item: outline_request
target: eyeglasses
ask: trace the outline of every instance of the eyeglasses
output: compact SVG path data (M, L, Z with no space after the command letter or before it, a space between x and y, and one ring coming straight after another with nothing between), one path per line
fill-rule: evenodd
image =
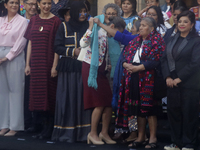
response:
M105 13L106 15L111 16L116 16L118 14L116 13Z
M154 17L158 15L156 14L151 14L147 13L146 16L149 16Z
M152 4L156 2L155 0L148 1L148 0L144 2L147 4Z
M38 3L25 3L27 4L31 7L35 6L36 8L37 4Z

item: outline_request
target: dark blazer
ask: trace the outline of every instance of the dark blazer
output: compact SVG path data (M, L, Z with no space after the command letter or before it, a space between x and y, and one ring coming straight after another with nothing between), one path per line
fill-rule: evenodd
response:
M177 25L173 25L169 30L168 28L163 38L166 44L167 45L171 38L172 36L173 38L172 34L176 26Z
M175 78L180 78L182 82L178 85L179 87L196 89L200 89L200 37L198 36L192 36L189 34L182 42L179 47L177 51L176 56L172 57L172 50L176 43L180 35L178 32L169 42L166 47L165 51L162 58L161 59L161 63L162 71L164 79L168 77ZM173 77L174 71L177 76L178 77Z

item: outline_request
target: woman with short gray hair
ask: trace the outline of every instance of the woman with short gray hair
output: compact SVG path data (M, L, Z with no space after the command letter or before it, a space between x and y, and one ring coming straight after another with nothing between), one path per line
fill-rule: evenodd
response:
M156 116L158 113L157 109L159 103L157 98L155 98L154 88L155 88L154 80L155 76L155 68L159 65L159 60L165 48L165 45L160 33L156 32L156 23L154 19L146 17L148 18L143 18L140 24L140 32L139 36L132 40L126 47L123 53L123 57L124 57L122 65L123 67L123 74L121 80L119 94L118 109L117 113L116 126L119 131L124 132L129 132L128 123L128 119L133 116L137 116L138 130L138 138L132 143L131 147L136 148L143 146L146 148L156 148L157 146L156 130L157 124L157 120ZM150 137L149 142L146 146L145 136L146 118L148 118L149 127L150 131Z
M119 6L113 3L107 3L109 4L105 5L102 11L103 14L105 14L105 16L109 18L109 17L113 16L117 16L120 17L121 15L121 11Z

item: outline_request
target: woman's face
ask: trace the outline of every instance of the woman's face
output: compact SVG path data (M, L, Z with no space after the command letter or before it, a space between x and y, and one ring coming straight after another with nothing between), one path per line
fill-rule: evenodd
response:
M87 13L85 8L82 8L79 12L79 21L81 22L85 21L86 17L86 13Z
M122 11L125 13L131 13L133 11L133 7L131 3L130 4L129 0L125 0L122 4Z
M36 14L36 10L37 0L28 0L25 4L24 2L24 7L26 11L26 13L27 13L31 16L35 15Z
M10 0L6 3L8 4L4 3L5 8L7 9L8 13L17 14L19 7L19 0Z
M139 34L144 38L145 38L153 31L153 27L150 27L146 21L144 20L142 20L140 24L139 30Z
M178 30L182 33L189 33L191 30L194 24L193 25L187 16L184 16L182 17L178 20Z
M146 6L150 7L151 6L159 6L159 3L155 0L145 0Z
M105 14L108 18L113 16L117 16L117 11L110 7L111 8L107 8L106 13L107 14Z
M38 2L38 7L40 8L41 12L41 13L46 14L50 13L51 7L52 3L51 5L51 0L40 0L42 1Z
M131 29L132 36L133 35L139 34L138 33L137 29L134 23Z
M70 18L70 10L69 10L65 13L64 18L67 23L68 22Z
M200 5L200 0L197 0L198 5Z
M158 17L156 11L152 8L150 9L149 9L146 15L146 17L150 17L154 19L156 22L157 24L158 20Z
M177 16L182 12L179 10L175 10L173 14L173 20L175 24L176 26L177 24Z

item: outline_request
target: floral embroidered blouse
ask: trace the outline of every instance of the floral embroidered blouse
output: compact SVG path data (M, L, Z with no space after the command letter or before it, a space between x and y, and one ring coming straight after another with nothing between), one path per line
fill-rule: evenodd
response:
M107 48L107 32L103 29L101 28L98 32L98 39L99 55L99 67L102 64L104 59ZM92 33L92 31L88 29L87 29L86 33L83 36L80 41L80 46L85 49L86 53L84 57L83 61L89 64L91 63L91 58L92 54L90 44L91 44L91 40L90 36Z

